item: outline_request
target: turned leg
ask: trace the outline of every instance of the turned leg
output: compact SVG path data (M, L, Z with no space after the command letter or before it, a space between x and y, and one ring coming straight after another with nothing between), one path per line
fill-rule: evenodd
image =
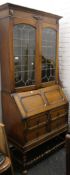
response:
M27 161L26 157L26 153L23 153L23 169L22 173L23 175L27 175L26 162Z

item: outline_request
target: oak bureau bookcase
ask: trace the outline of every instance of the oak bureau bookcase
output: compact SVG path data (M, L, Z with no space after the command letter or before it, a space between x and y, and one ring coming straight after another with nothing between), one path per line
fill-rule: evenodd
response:
M58 135L67 131L68 125L68 103L63 91L59 83L59 76L58 53L58 49L59 27L59 19L62 17L52 14L48 13L27 8L11 4L5 4L0 7L0 50L1 62L2 96L2 102L3 120L6 126L7 135L12 143L22 151L23 156L23 160L24 166L26 161L25 157L26 153L44 143L48 140L50 140Z

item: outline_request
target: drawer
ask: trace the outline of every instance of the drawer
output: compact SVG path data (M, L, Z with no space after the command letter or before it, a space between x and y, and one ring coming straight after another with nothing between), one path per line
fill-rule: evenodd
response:
M40 114L33 117L30 117L27 122L28 129L29 128L33 128L35 126L46 125L44 124L48 123L48 114L46 113L42 114Z
M32 130L28 130L26 138L27 142L33 141L34 140L38 137L38 131L36 130L30 131Z
M39 138L40 140L42 136L43 137L46 133L47 135L49 131L50 133L50 125L47 124L47 125L40 127L36 129L31 130L29 129L27 133L27 142L33 141L33 140L37 139L37 142Z
M57 118L59 116L66 115L67 114L67 110L66 106L64 107L55 109L55 110L50 111L50 114L51 118Z
M51 129L52 131L56 129L58 129L62 127L68 123L67 119L68 121L67 116L67 115L64 116L56 118L58 119L51 120Z

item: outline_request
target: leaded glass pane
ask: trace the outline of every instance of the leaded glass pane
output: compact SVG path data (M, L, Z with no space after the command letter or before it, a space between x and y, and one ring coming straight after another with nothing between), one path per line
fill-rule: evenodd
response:
M14 26L14 32L13 30L14 36L14 55L15 71L15 83L17 87L22 86L28 86L34 84L35 84L35 42L36 44L35 39L35 28L29 25L21 24L19 24Z
M42 82L46 82L55 80L55 71L56 73L55 66L56 52L56 31L50 28L45 28L42 33Z

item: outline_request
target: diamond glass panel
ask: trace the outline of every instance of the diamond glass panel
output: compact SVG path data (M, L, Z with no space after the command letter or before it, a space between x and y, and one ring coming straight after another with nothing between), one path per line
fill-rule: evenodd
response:
M42 33L42 82L47 82L55 80L55 71L56 73L55 66L56 52L56 31L50 28L45 28Z
M16 87L25 86L27 86L35 84L35 28L29 25L21 24L19 24L14 26L14 32L13 30L14 36L14 55L15 71L15 81Z

